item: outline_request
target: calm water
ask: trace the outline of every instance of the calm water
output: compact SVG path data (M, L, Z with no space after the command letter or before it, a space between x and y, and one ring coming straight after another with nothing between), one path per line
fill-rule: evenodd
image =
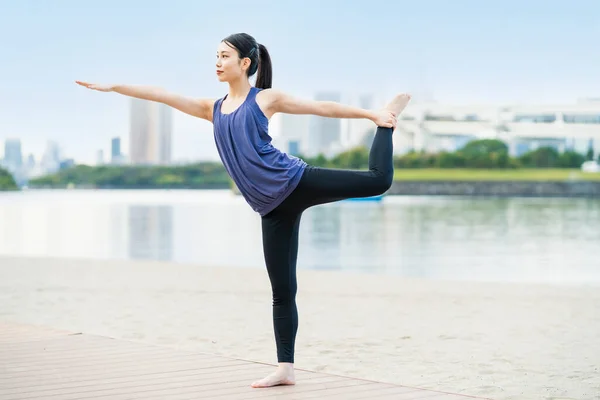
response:
M581 283L600 283L600 200L580 199L501 199L426 197L388 197L382 202L345 202L309 209L302 218L298 268L346 270L440 279ZM263 268L260 219L243 200L227 191L26 191L0 194L0 254L9 255L166 260L220 267L233 266Z

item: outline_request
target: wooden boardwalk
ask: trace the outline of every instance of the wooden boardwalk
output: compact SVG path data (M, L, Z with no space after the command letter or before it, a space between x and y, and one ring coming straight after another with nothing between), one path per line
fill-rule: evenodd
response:
M254 389L249 386L250 382L273 371L273 366L254 362L91 335L74 333L34 326L0 323L0 400L38 399L67 400L92 399L121 400L130 399L163 399L168 400L201 399L269 399L273 400L286 399L388 399L467 400L473 397L445 393L302 370L296 372L297 385L293 386L282 386L264 389Z

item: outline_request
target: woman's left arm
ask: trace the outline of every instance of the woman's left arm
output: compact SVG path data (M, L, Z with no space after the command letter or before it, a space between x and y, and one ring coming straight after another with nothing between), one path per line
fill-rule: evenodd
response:
M331 101L323 101L309 100L297 98L283 92L271 89L267 89L259 92L260 100L257 96L257 99L265 111L270 116L276 113L299 114L307 114L333 118L362 118L371 120L381 126L392 127L392 122L391 118L385 118L389 116L393 117L390 112L369 110L346 105Z

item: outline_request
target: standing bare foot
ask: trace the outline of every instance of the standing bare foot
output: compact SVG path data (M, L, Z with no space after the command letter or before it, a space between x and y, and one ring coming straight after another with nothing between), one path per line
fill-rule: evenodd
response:
M403 93L394 97L384 108L392 113L397 117L404 110L411 98L410 94Z
M277 369L274 373L270 374L264 378L254 382L250 385L254 388L263 388L281 385L295 385L295 376L293 366L293 364L289 363L280 363Z

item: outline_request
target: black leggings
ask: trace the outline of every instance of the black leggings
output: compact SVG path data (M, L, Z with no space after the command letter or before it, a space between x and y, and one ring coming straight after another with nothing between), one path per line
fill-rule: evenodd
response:
M393 176L393 156L392 129L378 127L370 152L368 171L354 170L330 169L307 166L297 187L282 204L268 214L262 217L263 250L268 273L272 288L274 329L277 351L278 362L294 363L295 339L298 327L298 315L295 299L297 291L296 264L298 251L299 227L302 213L310 207L350 198L367 197L382 194L391 187Z

